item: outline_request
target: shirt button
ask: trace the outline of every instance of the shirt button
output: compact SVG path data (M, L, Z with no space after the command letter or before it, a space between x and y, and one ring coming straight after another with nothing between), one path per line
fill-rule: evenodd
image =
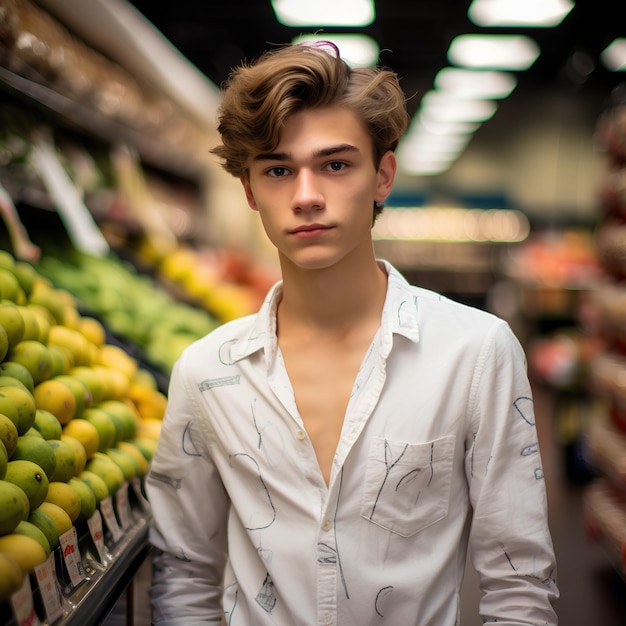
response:
M322 529L325 531L329 531L332 527L332 522L329 520L327 519L323 521L322 525Z
M301 429L296 432L296 436L299 440L303 440L306 438L306 434L304 430Z

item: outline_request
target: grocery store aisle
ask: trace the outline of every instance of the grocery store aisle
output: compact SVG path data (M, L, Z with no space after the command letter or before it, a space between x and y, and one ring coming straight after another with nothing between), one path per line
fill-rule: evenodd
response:
M569 480L565 468L564 451L558 439L555 416L557 399L550 391L540 386L534 386L537 425L542 454L549 504L550 522L558 565L558 579L561 595L557 607L560 626L624 626L626 622L626 585L599 546L588 541L584 532L581 498L584 485ZM147 594L148 581L150 573L149 564L144 564L134 582L134 626L150 626L150 621ZM479 596L475 573L468 567L462 598L462 626L482 626L477 610ZM122 601L104 626L116 626L124 624L124 607Z

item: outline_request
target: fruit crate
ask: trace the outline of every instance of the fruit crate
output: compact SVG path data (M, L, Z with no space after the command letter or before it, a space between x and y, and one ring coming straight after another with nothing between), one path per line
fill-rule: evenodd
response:
M100 559L87 522L76 525L78 549L85 577L78 585L72 585L60 546L54 549L54 566L63 613L52 621L48 621L35 574L30 575L33 608L40 623L52 626L92 626L103 623L123 595L131 590L133 578L150 553L148 531L151 519L148 505L129 488L128 523L121 531L121 535L115 540L113 531L103 523L104 539L104 558ZM0 605L0 625L5 626L20 626L9 602ZM116 520L123 519L118 504L113 504L112 510Z

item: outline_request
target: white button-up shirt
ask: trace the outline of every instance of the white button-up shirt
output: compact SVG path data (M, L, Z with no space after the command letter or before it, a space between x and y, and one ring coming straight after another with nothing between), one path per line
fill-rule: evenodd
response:
M146 487L155 517L150 537L156 549L152 595L154 624L162 625L219 624L222 619L230 626L367 626L451 626L459 623L459 597L468 547L484 593L479 609L483 620L504 626L557 624L552 603L558 596L555 561L547 523L546 494L524 354L507 323L490 314L455 302L410 284L387 263L388 287L379 331L362 363L353 388L327 487L298 409L276 337L276 312L282 289L280 282L271 290L259 313L223 325L185 350L172 372L167 412Z

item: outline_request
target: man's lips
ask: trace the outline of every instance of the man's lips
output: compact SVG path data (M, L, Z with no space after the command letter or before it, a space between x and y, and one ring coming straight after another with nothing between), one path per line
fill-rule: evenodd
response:
M303 225L289 231L290 234L295 235L302 238L313 237L317 236L333 228L331 225L320 224L314 223L316 224L309 224Z

